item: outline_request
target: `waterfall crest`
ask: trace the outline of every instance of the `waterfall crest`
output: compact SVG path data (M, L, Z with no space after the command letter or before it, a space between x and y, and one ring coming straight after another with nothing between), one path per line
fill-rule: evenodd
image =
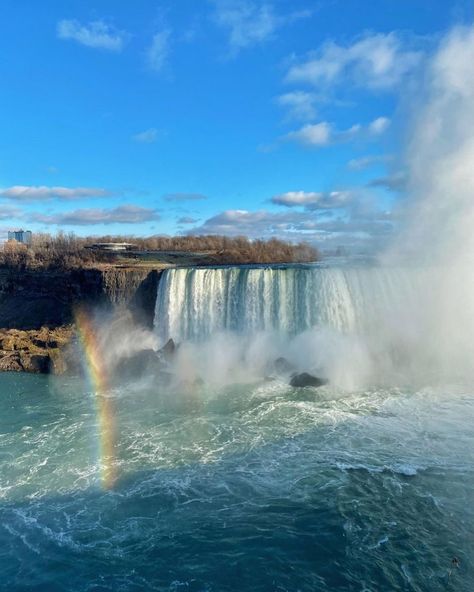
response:
M159 285L155 315L155 327L160 338L197 341L205 339L217 332L226 331L241 334L250 334L265 331L274 331L291 336L317 326L329 327L341 332L367 332L372 330L396 307L402 293L406 298L412 289L412 284L406 273L399 269L365 268L326 268L315 266L295 266L286 268L251 268L247 267L170 269L165 271Z
M468 303L451 306L440 289L449 270L440 268L426 268L377 266L329 267L302 265L283 268L242 267L169 269L163 275L159 283L155 313L155 333L162 344L169 338L181 343L195 344L190 360L207 350L207 368L223 364L222 359L238 342L239 353L233 357L231 365L244 358L264 359L281 355L288 357L303 370L308 369L318 370L335 382L348 385L361 384L360 375L367 381L389 381L438 380L458 380L472 376L474 313ZM213 349L205 350L210 342Z

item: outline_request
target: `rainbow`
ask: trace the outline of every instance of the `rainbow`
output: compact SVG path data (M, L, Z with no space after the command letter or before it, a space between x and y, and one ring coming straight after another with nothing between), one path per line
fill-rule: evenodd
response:
M117 479L116 446L117 440L116 417L114 401L110 395L109 380L100 345L92 319L82 308L75 311L75 319L76 325L85 356L85 369L89 377L94 393L96 411L98 419L99 439L99 457L101 482L103 489L112 489Z

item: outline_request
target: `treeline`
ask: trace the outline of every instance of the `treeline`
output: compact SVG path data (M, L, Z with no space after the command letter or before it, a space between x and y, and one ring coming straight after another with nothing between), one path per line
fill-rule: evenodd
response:
M55 269L71 269L91 266L101 263L112 261L110 254L85 248L87 244L94 242L84 238L78 237L72 233L65 234L61 232L54 236L44 233L37 233L33 234L31 246L14 241L5 242L3 251L0 251L0 265L11 268L22 269L48 268Z
M196 239L216 239L220 241L220 248L216 248L214 256L216 263L229 264L274 263L299 263L315 261L319 258L317 250L313 247L306 243L293 244L278 239L260 240L250 240L245 237L237 237L233 238L221 237L193 237Z
M314 261L318 259L318 251L306 243L294 244L276 239L264 240L250 240L245 237L227 237L211 235L199 236L153 236L149 237L117 236L79 237L72 233L59 233L54 236L43 233L33 233L32 245L28 246L13 241L5 243L3 251L0 251L0 265L13 268L25 269L42 268L69 269L87 267L105 263L113 263L125 257L130 257L139 252L156 252L156 259L159 260L159 252L175 252L182 253L183 257L192 256L202 264L289 263ZM96 243L112 243L114 242L127 242L133 245L133 253L116 253L87 248Z

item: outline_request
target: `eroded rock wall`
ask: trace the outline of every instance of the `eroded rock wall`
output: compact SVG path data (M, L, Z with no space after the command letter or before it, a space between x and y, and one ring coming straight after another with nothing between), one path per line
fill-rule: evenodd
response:
M160 269L109 267L111 268L62 271L37 270L15 271L0 268L0 371L21 371L43 373L53 372L60 374L70 369L72 360L68 348L75 335L74 314L76 307L88 307L108 310L119 307L127 308L134 322L149 328L153 325L156 295L160 273Z
M14 329L31 330L46 327L52 328L67 325L73 322L75 307L80 305L103 306L114 306L121 305L130 308L140 323L151 325L153 321L154 304L160 270L133 268L124 269L112 267L108 269L89 269L64 271L36 270L15 271L8 269L0 269L0 329Z

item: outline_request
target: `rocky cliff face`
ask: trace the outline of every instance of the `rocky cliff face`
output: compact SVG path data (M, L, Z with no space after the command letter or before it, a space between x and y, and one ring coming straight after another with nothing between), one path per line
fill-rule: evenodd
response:
M8 269L0 269L0 329L13 329L32 330L44 327L54 328L70 324L73 320L74 308L79 305L108 306L122 305L130 308L138 322L152 326L157 287L160 270L145 268L124 268L111 267L103 269L87 269L64 271L37 270L15 271Z
M147 268L111 268L62 271L37 270L15 271L0 268L0 371L20 371L44 373L61 373L71 368L72 359L68 352L69 345L74 336L74 311L77 306L101 307L108 309L121 306L129 310L134 322L147 327L152 327L160 270Z

